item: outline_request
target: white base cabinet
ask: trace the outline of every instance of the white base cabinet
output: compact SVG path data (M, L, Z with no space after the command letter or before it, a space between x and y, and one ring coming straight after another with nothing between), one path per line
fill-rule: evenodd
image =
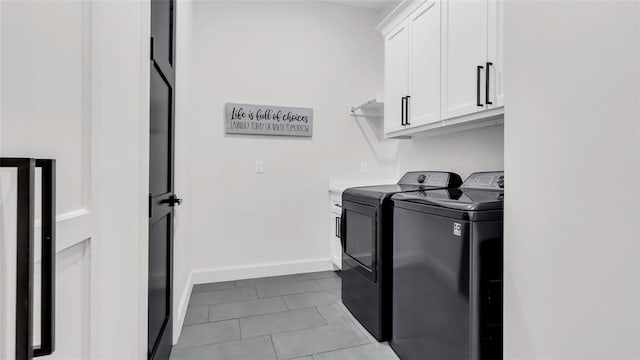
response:
M434 0L411 1L405 0L378 27L385 38L385 137L423 136L433 134L501 123L504 103L503 78L503 16L501 0L478 0L474 1Z
M331 261L335 270L341 270L342 266L342 247L340 237L340 229L341 213L342 209L341 204L341 192L331 192L330 197L330 211L329 215L330 227L330 241Z

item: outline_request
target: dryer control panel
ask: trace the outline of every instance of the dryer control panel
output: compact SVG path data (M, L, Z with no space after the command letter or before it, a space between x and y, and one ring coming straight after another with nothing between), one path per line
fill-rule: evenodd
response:
M448 172L417 171L416 171L414 172L407 172L397 183L401 185L411 185L431 187L455 187L459 186L461 181L460 177L456 174Z
M504 186L504 172L478 172L470 175L464 182L461 187L464 188L469 189L471 188L492 190L503 190Z

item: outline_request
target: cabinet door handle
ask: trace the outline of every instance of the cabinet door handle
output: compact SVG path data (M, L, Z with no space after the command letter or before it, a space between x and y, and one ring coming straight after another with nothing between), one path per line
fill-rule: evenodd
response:
M346 214L346 209L343 208L341 217L339 217L339 231L340 237L339 237L342 247L343 251L346 251L346 220L342 219L345 218Z
M477 106L482 107L484 106L481 101L481 86L480 82L481 78L481 72L484 68L483 66L479 65L477 67Z
M401 100L401 125L404 126L405 124L405 110L404 112L406 97L402 97Z
M411 125L409 121L408 113L409 109L409 102L410 96L406 96L405 107L405 125Z
M340 232L340 227L341 219L340 217L336 217L336 237L339 238L341 237Z
M486 65L486 74L485 79L486 83L485 90L485 103L489 105L490 105L494 104L490 101L490 94L489 96L490 88L490 66L493 66L492 62L487 62Z

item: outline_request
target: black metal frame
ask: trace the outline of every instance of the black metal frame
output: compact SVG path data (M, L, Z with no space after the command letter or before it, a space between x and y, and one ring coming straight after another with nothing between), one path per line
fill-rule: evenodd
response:
M490 100L490 67L494 64L491 62L486 62L485 85L485 104L490 105L494 104Z
M477 106L479 107L483 107L484 105L481 101L481 71L485 68L481 65L477 65L477 84L476 88L477 94L476 93Z
M407 125L405 123L405 106L406 96L403 96L401 99L401 125L403 126Z
M55 160L47 159L19 158L0 158L0 168L17 168L17 239L16 254L17 258L16 289L16 360L29 360L33 358L52 354L55 349L55 256L56 252L55 237L55 206L56 202L55 191ZM41 301L41 345L33 348L33 288L34 238L35 170L36 166L42 169L42 196L41 219L42 262L41 271L42 282Z
M408 96L405 96L404 113L405 122L404 125L407 126L411 125L410 121L409 120L409 101L411 97L411 96L406 95Z

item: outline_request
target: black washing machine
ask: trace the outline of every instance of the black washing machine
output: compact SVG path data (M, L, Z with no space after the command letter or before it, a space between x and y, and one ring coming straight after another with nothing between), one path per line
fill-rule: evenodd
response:
M408 172L396 184L350 188L345 190L342 195L341 240L343 249L342 272L342 302L359 321L378 341L385 341L390 338L391 312L391 287L393 219L390 197L394 194L428 189L451 188L458 187L462 182L459 175L447 172Z
M502 360L503 201L504 172L473 173L459 189L437 190L397 194L392 197L394 212L392 338L390 344L402 360Z

